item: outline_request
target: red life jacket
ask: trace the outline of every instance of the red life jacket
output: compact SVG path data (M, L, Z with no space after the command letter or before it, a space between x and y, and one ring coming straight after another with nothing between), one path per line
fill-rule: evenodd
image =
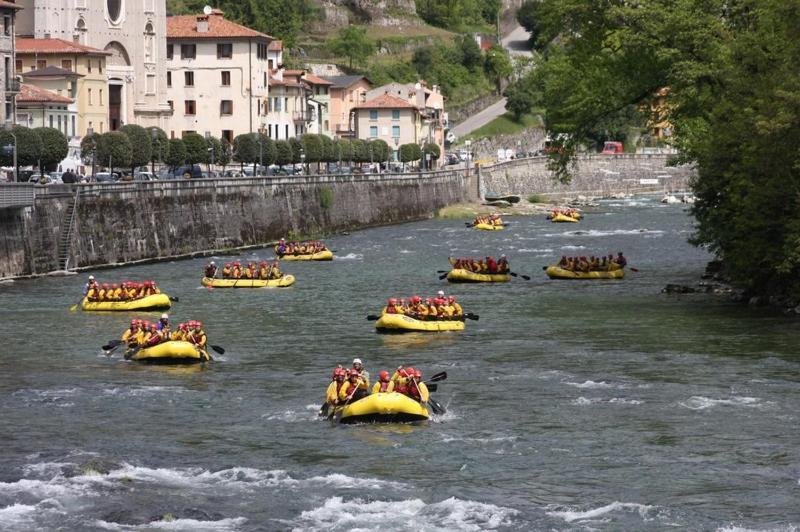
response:
M386 392L388 387L390 383L390 381L385 381L387 382L382 381L378 381L380 382L379 392Z
M407 392L406 392L408 396L418 401L420 401L420 395L418 386L414 383L409 382L409 384L407 388Z

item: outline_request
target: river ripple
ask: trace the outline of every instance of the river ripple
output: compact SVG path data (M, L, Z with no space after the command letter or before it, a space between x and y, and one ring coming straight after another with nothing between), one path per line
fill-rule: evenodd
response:
M329 239L338 256L334 263L284 265L299 281L287 290L207 290L199 287L202 259L99 272L101 278L153 278L182 301L173 308L174 319L203 319L214 343L227 347L227 354L205 368L149 367L103 356L97 348L124 327L130 315L68 313L86 276L17 282L0 287L0 437L0 530L348 530L355 529L444 530L527 530L792 529L800 524L800 452L797 445L800 390L795 321L706 296L668 296L658 293L667 282L694 282L709 257L685 243L692 223L681 208L643 199L605 203L578 226L515 218L511 229L498 234L466 230L462 221L437 220L368 230ZM332 426L315 418L331 367L359 355L373 374L402 362L420 367L429 375L445 369L450 376L436 395L450 412L426 426ZM459 295L466 309L482 316L463 333L431 336L379 336L365 319L390 295L431 294L441 288ZM559 255L624 251L639 272L620 282L571 283L548 281L540 269ZM496 286L447 286L435 272L447 268L446 256L508 253L514 270L534 277Z

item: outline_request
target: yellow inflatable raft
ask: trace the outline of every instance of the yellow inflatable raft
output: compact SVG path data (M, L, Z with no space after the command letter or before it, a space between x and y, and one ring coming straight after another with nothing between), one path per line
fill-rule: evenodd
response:
M496 225L484 223L473 224L473 227L478 230L497 231L505 229L504 225Z
M551 222L556 223L575 223L579 222L580 216L573 218L559 213L558 215L551 217Z
M138 299L125 301L91 301L84 297L81 308L85 311L130 311L163 310L168 309L172 306L168 295L162 293L143 297Z
M475 273L465 269L452 269L447 275L447 280L454 283L459 282L475 283L480 282L508 282L512 277L508 274L485 274Z
M312 254L291 254L277 255L281 260L290 261L329 261L333 259L333 253L329 250L325 250Z
M168 341L159 344L152 347L140 349L131 356L126 356L128 359L137 361L161 363L196 363L212 360L208 353L189 342L183 341Z
M435 320L427 321L419 320L400 314L383 314L375 323L376 330L380 333L428 332L457 331L464 330L465 326L464 322L459 320L445 320L439 321Z
M343 423L366 423L421 422L429 419L429 414L426 408L421 404L408 396L395 392L372 394L350 404L337 408L333 418Z
M624 278L624 270L621 268L613 269L610 271L602 271L576 272L558 267L559 266L549 266L546 270L547 275L552 279L576 279L580 280L591 279L620 279Z
M222 288L253 288L276 287L287 287L295 284L295 276L286 274L277 279L264 280L258 279L221 279L204 277L201 281L202 285L207 287Z

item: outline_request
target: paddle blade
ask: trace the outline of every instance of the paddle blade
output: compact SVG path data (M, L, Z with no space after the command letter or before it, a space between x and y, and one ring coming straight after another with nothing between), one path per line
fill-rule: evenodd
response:
M431 407L431 409L433 413L438 415L442 415L446 413L446 410L442 405L432 398L429 398L428 403Z
M524 280L529 281L531 280L531 277L527 275L520 275Z
M429 392L433 392L437 391L438 387L438 384L432 383L433 384L429 384L425 385L427 386Z
M465 316L464 317L471 320L478 321L479 319L479 315L473 314L465 314Z
M224 355L225 353L225 349L220 346L216 345L211 345L210 347L216 352L219 354Z
M636 268L632 267L629 267L629 269L633 272L637 272L637 274L640 270Z
M379 317L381 316L373 315L367 315L366 318L369 321L376 321L381 318Z
M518 277L518 274L514 272L509 271L508 273L513 277Z
M442 381L446 379L447 379L447 373L448 372L445 371L432 375L426 382L426 383L430 383Z
M177 297L169 297L170 301L175 302L179 302L179 298Z
M449 272L443 274L438 277L439 280L443 280L447 277Z
M69 312L76 312L78 307L78 305L76 304L74 305L72 305L69 310L71 311Z

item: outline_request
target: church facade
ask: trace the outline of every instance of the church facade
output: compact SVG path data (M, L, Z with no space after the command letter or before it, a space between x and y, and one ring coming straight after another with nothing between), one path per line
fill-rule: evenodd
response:
M108 83L108 129L113 130L130 123L146 127L155 126L167 129L171 110L167 102L166 69L166 0L17 0L22 9L17 14L17 35L34 37L38 39L54 38L77 42L109 53L105 64Z

